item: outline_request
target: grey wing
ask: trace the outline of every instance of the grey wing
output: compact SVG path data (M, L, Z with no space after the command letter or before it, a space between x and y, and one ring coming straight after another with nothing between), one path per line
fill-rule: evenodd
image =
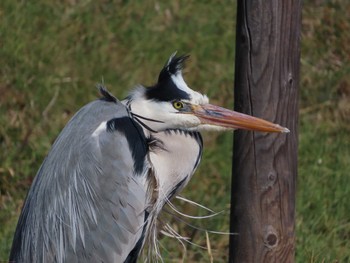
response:
M118 102L111 102L99 100L91 103L82 108L72 119L60 134L39 171L27 196L17 227L10 257L10 261L23 262L135 262L143 243L143 238L147 220L147 180L148 164L146 159L147 149L146 141L141 129L130 119L124 106Z

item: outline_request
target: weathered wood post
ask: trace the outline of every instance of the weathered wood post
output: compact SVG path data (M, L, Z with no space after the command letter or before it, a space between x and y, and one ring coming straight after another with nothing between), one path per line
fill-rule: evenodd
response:
M238 234L230 236L230 262L240 263L267 262L294 262L295 242L295 200L297 168L298 128L298 96L300 44L301 10L301 0L238 0L236 46L235 89L235 110L278 123L290 129L290 134L272 134L243 131L235 131L234 138L233 169L231 209L231 227L230 231Z

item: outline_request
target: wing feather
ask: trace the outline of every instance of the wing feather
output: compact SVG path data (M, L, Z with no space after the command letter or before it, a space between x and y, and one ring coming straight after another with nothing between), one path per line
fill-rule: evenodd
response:
M139 242L143 233L147 202L145 178L147 174L148 164L146 158L142 160L143 155L139 153L134 153L132 149L146 150L145 140L137 126L131 120L125 107L118 101L98 100L83 107L72 119L63 130L57 139L34 180L25 202L17 227L9 261L24 262L54 261L59 262L123 262L127 259L129 254ZM116 121L114 125L115 129L107 129L107 122L113 120L123 119L123 123ZM131 132L135 138L125 135L126 130ZM144 161L142 165L135 165L135 161ZM118 129L119 124L130 126Z

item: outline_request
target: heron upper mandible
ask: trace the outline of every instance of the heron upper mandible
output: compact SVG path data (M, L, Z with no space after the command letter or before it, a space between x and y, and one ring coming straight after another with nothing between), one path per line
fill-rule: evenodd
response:
M91 102L79 110L68 123L57 138L39 170L25 200L15 233L10 256L9 262L136 262L145 242L151 245L157 243L157 218L164 205L187 184L200 162L203 145L199 131L206 130L243 129L267 132L288 132L288 129L267 121L209 104L207 97L189 88L182 77L183 63L189 56L177 56L173 54L159 74L158 81L153 87L138 86L124 101L119 101L104 88L100 87L101 99Z

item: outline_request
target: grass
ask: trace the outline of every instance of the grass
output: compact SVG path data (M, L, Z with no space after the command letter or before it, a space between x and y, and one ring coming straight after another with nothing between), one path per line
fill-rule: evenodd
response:
M5 0L0 2L0 210L0 261L7 259L14 230L24 197L41 163L59 132L72 115L84 104L96 98L95 84L103 80L109 89L120 98L124 97L131 88L139 83L147 85L153 84L161 67L169 55L177 49L180 53L191 53L191 60L186 69L186 79L190 86L207 94L215 103L232 108L234 63L235 1L216 1L216 5L205 2L172 1L167 4L154 1L91 1L87 0L43 1L15 1ZM349 174L350 168L350 59L350 22L346 18L350 11L350 5L346 0L332 1L317 1L305 0L303 12L302 61L301 59L299 172L297 200L297 262L350 262L350 212L348 202L350 198ZM205 150L201 166L182 195L218 211L227 211L214 218L190 222L201 228L228 232L228 213L230 198L230 180L232 133L214 134L205 134ZM210 245L215 262L227 262L228 246L228 236L209 234ZM171 218L172 226L201 246L207 247L206 233L189 227ZM177 263L183 256L182 246L172 239L162 237L163 255L168 263L173 257ZM210 256L207 250L188 245L185 262L210 262ZM202 215L206 213L180 201L175 201L180 210L193 215Z

